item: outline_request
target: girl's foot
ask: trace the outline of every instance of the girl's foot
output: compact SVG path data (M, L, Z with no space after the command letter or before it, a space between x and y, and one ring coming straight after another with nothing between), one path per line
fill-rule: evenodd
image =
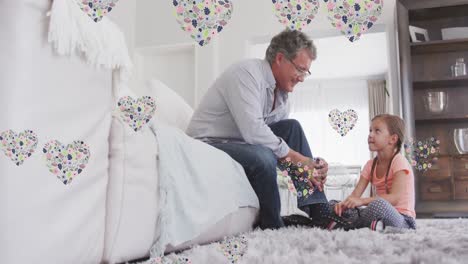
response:
M370 228L372 231L376 231L380 232L384 231L385 227L385 223L384 225L383 221L379 220L373 220L371 223Z
M352 223L347 221L340 217L333 215L331 215L326 217L330 219L330 221L326 228L327 230L331 230L342 229L346 231L354 229L354 227Z

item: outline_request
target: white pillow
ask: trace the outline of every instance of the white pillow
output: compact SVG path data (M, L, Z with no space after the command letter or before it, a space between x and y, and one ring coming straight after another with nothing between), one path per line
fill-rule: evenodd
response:
M108 186L106 222L106 234L103 260L110 263L122 262L147 256L155 238L155 229L159 210L158 195L159 186L157 162L158 146L156 138L149 128L149 123L136 133L116 113L113 117L110 139L109 172L110 177ZM158 80L150 80L146 86L147 92L143 96L150 96L156 101L156 110L152 121L158 120L175 127L185 130L193 113L192 108L176 93ZM115 101L124 96L130 96L136 100L137 96L124 85Z
M104 261L110 263L123 262L147 256L154 240L155 227L159 210L157 201L158 193L157 155L158 151L157 139L146 125L137 132L133 131L118 115L113 115L110 139L109 170L109 181L107 197L106 228L104 255Z
M156 102L157 112L155 119L185 131L188 125L193 114L193 109L186 103L184 99L166 85L158 80L154 79L147 82L146 87L149 92L148 93L149 96L153 96Z
M112 99L112 82L110 70L97 69L87 64L80 56L62 57L56 55L51 46L47 45L47 29L49 21L46 14L50 6L50 0L30 1L0 1L0 59L0 133L9 130L19 133L31 129L37 136L37 146L31 156L18 166L0 150L0 189L2 204L0 211L1 222L0 227L0 263L100 263L103 255L105 222L105 205L108 176L108 137L110 132ZM76 140L82 141L89 146L90 155L87 164L73 180L66 184L49 171L42 148L53 139L67 145Z

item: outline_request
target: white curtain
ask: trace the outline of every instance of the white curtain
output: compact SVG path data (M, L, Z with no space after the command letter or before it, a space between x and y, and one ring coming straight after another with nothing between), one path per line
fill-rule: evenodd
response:
M329 162L363 166L369 158L369 152L367 143L367 139L369 123L369 111L368 92L366 80L356 80L337 80L315 81L307 81L298 85L293 93L290 94L291 104L291 111L290 118L294 118L301 122L312 150L313 155L323 157ZM355 126L348 134L343 137L336 132L329 123L328 118L328 114L332 109L337 109L342 112L351 109L355 110L358 115L358 120Z
M386 80L368 80L367 82L369 98L369 121L376 115L388 113L388 108L389 104L388 102L389 98L389 94L386 88ZM376 153L371 153L371 158L374 158L376 155Z
M368 80L367 83L368 87L369 99L369 115L370 119L379 114L388 113L388 104L389 94L386 88L386 84L385 80Z

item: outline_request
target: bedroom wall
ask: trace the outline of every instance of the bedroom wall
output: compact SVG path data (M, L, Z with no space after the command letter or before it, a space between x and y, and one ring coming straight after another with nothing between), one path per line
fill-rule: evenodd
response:
M135 58L134 53L135 46L136 42L136 16L137 0L127 0L125 1L119 1L114 9L108 15L111 21L113 22L121 29L125 36L130 56L133 62ZM130 87L136 87L136 83L135 78L132 77L130 81Z
M193 87L185 87L181 89L195 89L192 106L196 105L205 91L220 72L232 63L248 56L250 44L266 42L275 34L282 30L283 26L277 21L272 9L272 2L268 0L233 0L234 10L231 20L218 37L205 47L199 47L186 32L182 31L174 16L173 2L169 0L140 0L136 1L120 1L119 6L112 15L117 18L117 24L121 25L126 35L132 52L155 47L173 47L179 45L193 45L196 71ZM393 108L395 113L399 113L399 93L397 88L398 80L398 61L396 42L395 11L395 0L385 0L382 14L374 28L387 32L389 59L389 70L387 78L393 98ZM339 35L340 33L333 29L326 17L322 6L317 16L305 30L309 34L314 38L326 36ZM134 80L136 90L140 89L142 84Z
M119 1L113 11L109 13L109 17L112 21L118 25L125 35L128 47L131 55L132 55L135 47L136 41L136 24L137 0L127 0L125 1Z

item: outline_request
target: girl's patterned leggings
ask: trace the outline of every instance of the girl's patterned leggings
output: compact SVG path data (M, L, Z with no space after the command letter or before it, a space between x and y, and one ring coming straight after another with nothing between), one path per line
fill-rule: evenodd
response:
M355 228L369 228L374 220L382 221L386 227L391 226L391 227L411 229L416 229L416 224L414 218L400 213L387 201L382 198L378 198L365 207L348 209L344 211L341 218L345 221L350 223ZM334 205L338 203L339 201L332 200L327 203L316 204L302 210L308 213L311 218L331 218L327 216L339 217L334 212Z

